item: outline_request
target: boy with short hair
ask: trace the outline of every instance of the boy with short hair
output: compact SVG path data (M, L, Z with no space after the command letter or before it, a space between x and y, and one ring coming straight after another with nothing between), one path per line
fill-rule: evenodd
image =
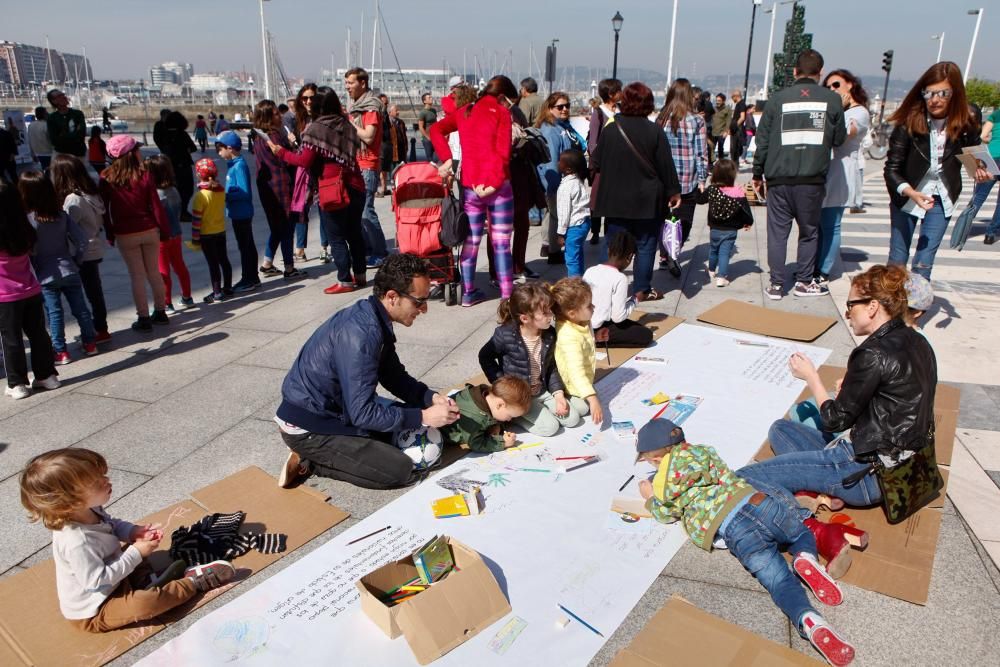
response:
M516 435L504 429L505 423L523 416L530 407L532 398L530 386L523 379L511 376L499 377L492 385L469 385L452 396L460 411L460 417L456 422L439 428L444 443L467 445L473 452L498 452L516 445Z
M241 264L241 278L232 288L234 292L248 292L259 289L261 282L257 274L257 255L252 226L254 211L249 168L241 154L242 148L242 140L235 132L228 130L219 134L216 139L216 149L219 155L227 161L227 172L225 182L225 193L226 213L232 222L240 254Z
M820 601L830 605L839 605L843 599L841 590L817 559L817 545L813 534L789 508L797 505L794 497L776 486L763 493L731 471L712 446L687 443L683 430L671 421L663 418L652 420L640 429L637 440L637 458L657 465L657 471L651 480L640 481L639 489L648 509L657 520L666 523L681 521L693 543L709 552L720 541L768 591L775 603L831 665L848 665L854 659L854 648L840 637L813 608L778 550L785 545L793 556L792 569L805 582Z

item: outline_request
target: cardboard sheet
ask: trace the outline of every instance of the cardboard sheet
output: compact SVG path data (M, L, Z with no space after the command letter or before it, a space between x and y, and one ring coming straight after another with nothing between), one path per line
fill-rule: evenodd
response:
M697 316L697 320L723 327L769 336L807 342L813 341L835 324L837 319L792 313L770 308L766 308L730 299Z
M626 648L621 650L610 663L612 667L668 667L676 665L696 665L703 667L814 667L825 664L793 649L763 638L743 628L704 611L675 594L653 617Z
M166 627L168 623L199 607L348 517L348 513L325 502L327 497L308 487L289 490L278 489L274 478L259 468L251 466L193 494L195 501L185 500L136 521L140 523L159 523L163 525L165 536L158 550L150 556L150 564L158 571L169 565L170 534L176 528L196 522L207 514L240 510L248 513L243 528L286 533L287 549L283 553L266 555L253 551L235 560L237 579L234 583L201 596L157 620L107 633L93 634L77 630L60 615L56 591L54 562L49 560L0 581L0 665L100 665L105 664Z

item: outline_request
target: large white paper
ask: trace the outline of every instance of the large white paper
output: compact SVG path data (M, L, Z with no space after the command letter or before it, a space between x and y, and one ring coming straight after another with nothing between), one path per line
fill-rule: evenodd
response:
M547 439L524 435L524 443L544 442L543 446L462 459L205 618L145 658L140 665L189 666L231 663L266 666L278 664L416 665L404 638L392 642L361 612L354 582L373 568L407 554L435 534L449 534L481 553L513 607L511 614L434 663L443 666L542 664L586 665L621 623L687 538L681 526L654 523L631 530L609 523L609 506L617 495L638 497L637 482L653 472L648 463L635 464L634 446L621 443L610 431L611 420L633 420L638 428L660 409L640 402L658 392L692 394L705 399L683 425L689 441L713 445L733 468L746 463L760 446L771 423L785 412L804 384L791 378L783 359L800 350L818 364L825 360L830 350L684 324L667 333L648 354L669 359L662 367L629 362L596 385L606 412L605 431L589 423ZM450 488L464 478L482 482L487 507L481 516L435 520L429 503L449 493L437 480ZM601 462L565 473L558 457L599 453ZM566 616L556 606L560 603L602 632L604 639L574 621L560 630L555 621ZM351 546L345 543L388 525L393 528ZM633 473L637 476L621 493L618 489ZM506 625L517 616L517 633ZM764 346L740 344L739 340L768 344Z

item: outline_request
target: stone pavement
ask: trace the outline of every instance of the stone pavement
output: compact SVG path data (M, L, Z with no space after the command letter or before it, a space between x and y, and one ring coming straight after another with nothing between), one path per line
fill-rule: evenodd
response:
M64 387L19 401L0 400L0 521L9 527L0 548L0 573L5 576L50 557L48 531L26 521L18 500L17 473L31 455L60 446L95 448L108 458L115 491L110 512L133 520L185 497L191 492L253 463L276 475L285 454L272 419L284 373L306 339L332 312L368 294L326 296L321 290L335 279L332 266L308 261L309 279L293 283L270 278L261 291L212 306L201 305L173 317L170 325L143 337L128 330L133 315L126 271L114 249L102 266L115 340L106 352L60 368ZM927 329L938 355L941 379L962 384L962 409L950 493L955 502L946 502L928 605L922 607L845 585L845 605L823 612L858 647L857 665L908 664L985 664L1000 652L1000 638L983 624L1000 617L1000 573L990 558L998 559L999 529L988 518L1000 509L999 492L986 471L1000 471L1000 388L985 332L1000 321L987 248L974 238L963 253L943 253L935 271L936 307ZM726 552L707 553L687 543L592 662L606 665L673 593L679 593L698 606L778 642L815 655L790 627L761 586ZM762 293L767 284L764 209L754 208L757 222L752 231L741 234L728 288L715 288L705 275L708 233L700 207L680 281L658 271L653 283L668 291L665 300L644 307L688 319L729 297L771 308L833 316L842 308L848 281L835 281L832 298L767 300ZM397 327L400 354L410 373L438 389L453 387L477 369L477 351L495 327L495 300L467 309L434 303L412 328ZM292 563L404 491L372 491L313 477L309 483L331 494L334 503L351 512L353 517L115 661L128 665L180 633L196 619ZM885 259L888 226L884 193L873 162L865 195L872 204L867 215L845 218L844 270L854 272L861 265ZM829 363L844 365L855 342L842 321L815 342L834 350ZM550 267L538 258L539 228L533 228L528 252L532 267L550 281L564 275L563 267ZM207 291L207 271L201 256L185 251L198 302ZM378 199L378 208L387 236L394 236L389 199ZM267 225L259 208L254 227L258 248L266 241ZM312 220L309 256L319 253L316 220ZM479 284L492 294L485 273L485 254L482 250ZM237 249L230 236L230 256L238 273ZM596 247L587 246L589 264L596 261Z

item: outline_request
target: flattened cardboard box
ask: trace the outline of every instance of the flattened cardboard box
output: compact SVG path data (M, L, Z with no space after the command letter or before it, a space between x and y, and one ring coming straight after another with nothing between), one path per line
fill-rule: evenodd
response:
M427 664L457 647L510 612L511 607L490 569L479 554L457 540L448 539L457 568L425 591L391 608L380 601L377 596L417 576L411 556L386 565L361 578L356 584L359 591L362 611L391 638L403 635L420 665Z
M652 618L627 647L621 650L610 663L612 667L669 667L687 665L702 667L817 667L823 663L799 652L766 639L704 611L675 594Z
M835 324L837 320L832 318L791 313L772 308L766 308L730 299L697 316L697 320L723 327L769 336L807 342L813 341Z
M135 522L140 523L161 523L165 536L159 548L149 559L154 569L161 570L169 564L170 534L179 526L193 524L207 514L240 510L248 513L244 529L265 529L287 534L287 549L284 553L267 555L253 551L235 560L238 581L199 597L156 620L105 633L88 633L75 628L61 616L56 592L54 562L48 560L0 581L0 665L103 665L165 628L166 624L179 619L348 517L348 513L325 502L328 497L306 486L291 490L279 490L273 477L257 467L252 466L191 494L201 505L189 500L181 501Z

